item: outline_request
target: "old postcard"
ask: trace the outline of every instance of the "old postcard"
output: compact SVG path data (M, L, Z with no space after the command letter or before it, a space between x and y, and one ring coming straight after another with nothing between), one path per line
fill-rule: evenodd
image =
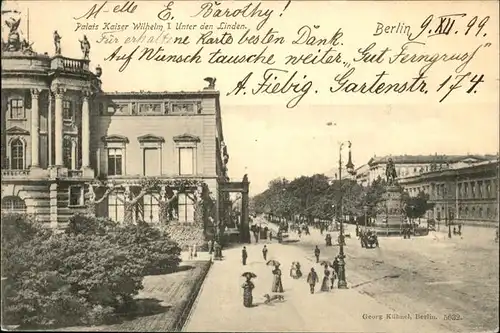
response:
M1 102L2 330L197 332L327 332L450 333L499 332L499 14L497 1L194 1L2 0Z

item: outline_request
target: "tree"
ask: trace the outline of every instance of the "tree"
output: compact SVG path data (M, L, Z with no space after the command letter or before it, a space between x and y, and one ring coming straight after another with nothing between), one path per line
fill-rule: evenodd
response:
M435 203L428 203L429 195L421 191L416 197L411 197L407 192L403 192L402 199L404 210L407 217L411 219L417 219L423 217L427 211L433 209Z
M385 201L383 196L386 191L386 187L387 185L386 181L379 176L372 183L364 192L364 195L360 205L367 208L367 216L375 217L383 211L383 205Z

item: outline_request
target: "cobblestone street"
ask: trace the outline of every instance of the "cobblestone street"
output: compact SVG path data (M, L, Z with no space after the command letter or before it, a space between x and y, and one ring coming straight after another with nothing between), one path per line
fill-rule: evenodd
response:
M285 303L277 302L270 305L263 304L263 295L271 291L272 277L271 268L265 265L261 252L263 243L247 245L249 257L246 267L241 264L241 248L234 248L224 251L225 261L215 262L207 278L184 331L288 331L359 332L450 332L440 321L387 319L387 314L405 315L406 309L400 311L383 305L375 299L354 289L341 290L335 289L329 292L319 292L320 285L316 286L317 294L311 295L304 277L298 280L289 277L289 268L292 261L301 261L304 275L314 266L321 280L323 275L322 267L309 259L309 255L292 243L285 244L267 243L269 250L268 259L275 259L281 262L282 266ZM243 281L241 274L246 271L250 271L256 273L254 296L255 307L246 309L243 305L241 285ZM381 315L384 319L363 319L363 315L375 317Z

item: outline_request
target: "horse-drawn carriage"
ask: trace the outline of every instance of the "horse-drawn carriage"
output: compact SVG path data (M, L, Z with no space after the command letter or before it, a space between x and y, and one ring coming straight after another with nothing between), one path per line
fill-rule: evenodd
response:
M359 239L360 237L361 247L364 248L368 248L379 247L378 237L377 236L375 232L369 231L361 231Z

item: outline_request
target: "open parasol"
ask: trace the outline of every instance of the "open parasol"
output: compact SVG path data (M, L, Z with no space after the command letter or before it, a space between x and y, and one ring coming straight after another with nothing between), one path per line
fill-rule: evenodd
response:
M281 264L276 260L269 260L266 264L266 265L271 266L280 266Z
M332 267L332 266L331 262L327 261L323 261L322 260L321 265L327 267Z
M245 272L241 275L244 277L249 278L255 278L257 277L256 274L255 274L252 272Z

